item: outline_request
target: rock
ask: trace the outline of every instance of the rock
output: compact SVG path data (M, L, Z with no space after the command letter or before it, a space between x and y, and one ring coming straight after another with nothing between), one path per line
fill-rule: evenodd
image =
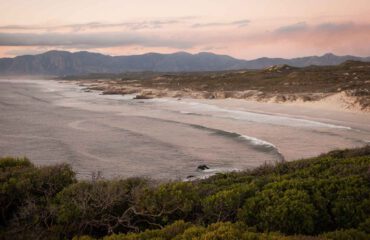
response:
M202 165L200 165L196 168L199 170L201 170L203 171L210 168L206 165L204 164Z
M301 98L303 102L310 101L312 101L312 98L311 97L307 95L303 95Z
M287 99L286 98L284 95L277 95L276 98L276 102L286 102Z
M267 71L272 72L280 72L289 70L294 69L294 68L286 64L281 64L283 65L274 65L264 69Z
M147 96L143 95L137 95L133 98L136 99L151 99L152 97Z

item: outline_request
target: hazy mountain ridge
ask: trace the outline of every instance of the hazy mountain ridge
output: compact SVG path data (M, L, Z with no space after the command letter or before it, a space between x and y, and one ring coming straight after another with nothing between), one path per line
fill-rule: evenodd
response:
M65 51L50 51L45 53L36 55L26 55L13 58L4 58L0 59L0 75L63 75L95 73L113 73L141 71L168 72L218 71L223 70L250 69L261 69L274 65L287 64L292 66L301 67L312 65L336 65L349 60L366 61L370 61L370 57L364 58L347 55L348 56L337 56L333 54L326 54L322 56L314 56L290 59L276 58L260 58L253 60L241 60L225 55L221 55L205 52L194 54L183 52L179 52L171 54L147 53L148 54L125 56L110 56L86 51L73 53Z

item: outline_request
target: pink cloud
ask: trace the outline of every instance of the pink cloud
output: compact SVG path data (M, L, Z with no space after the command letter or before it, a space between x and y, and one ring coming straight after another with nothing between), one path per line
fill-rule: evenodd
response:
M122 23L116 24L91 23L86 25L80 24L68 25L92 29L94 31L82 32L58 32L40 31L40 26L29 32L19 32L20 26L11 26L0 28L0 55L5 56L19 55L16 53L36 53L43 49L53 49L78 50L82 49L115 55L138 54L148 52L162 52L166 53L184 50L193 53L206 50L222 54L226 54L241 58L248 59L265 56L270 57L292 57L322 54L328 52L339 54L350 54L364 56L370 56L370 49L368 45L370 38L370 24L344 21L340 22L324 22L312 24L302 21L286 25L272 27L262 25L257 21L240 20L220 22L207 22L203 22L203 27L192 27L200 19L191 19L184 22L172 20L159 22L152 21L140 22L144 24L160 24L160 28L153 27L145 28L140 31L132 30L104 32L112 27L123 26ZM8 29L13 28L11 32L1 30ZM24 29L29 30L25 25ZM238 27L243 24L242 28Z

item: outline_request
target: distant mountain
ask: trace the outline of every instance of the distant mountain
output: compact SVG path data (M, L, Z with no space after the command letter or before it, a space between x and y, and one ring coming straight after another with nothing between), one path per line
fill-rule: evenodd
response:
M276 58L261 58L253 60L243 60L237 59L224 55L218 55L211 53L205 53L191 54L184 52L169 54L149 53L141 55L123 56L110 56L86 51L73 53L65 51L50 51L45 53L36 55L26 55L13 58L4 58L0 59L0 75L72 75L92 73L113 73L145 71L164 72L183 72L206 71L234 70L239 69L260 69L275 65L287 64L292 66L301 67L312 65L336 65L344 62L348 60L365 61L370 61L370 57L366 58L351 56L337 56L333 54L326 54L322 56L314 56L290 59Z
M321 56L312 56L297 58L288 59L280 58L260 58L253 60L245 61L247 62L245 68L248 69L260 69L269 67L275 65L288 65L296 67L304 67L312 65L323 66L328 66L337 65L345 62L350 60L357 61L370 62L370 57L365 57L365 58L348 55L344 56L339 56L329 53Z

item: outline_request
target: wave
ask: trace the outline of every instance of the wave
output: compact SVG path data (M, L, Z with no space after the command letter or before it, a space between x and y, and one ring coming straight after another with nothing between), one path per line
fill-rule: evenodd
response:
M279 125L293 127L304 127L309 128L313 127L324 128L333 128L347 130L353 129L350 127L338 125L294 117L282 116L274 115L266 113L258 113L249 111L233 110L222 108L214 105L195 102L177 101L171 99L165 98L163 99L153 99L149 101L161 103L180 104L186 105L190 108L180 110L179 113L190 115L210 116L219 118L223 118L254 122L268 124Z
M264 140L257 138L229 131L213 128L207 127L202 125L187 123L171 120L152 117L145 116L144 118L178 124L192 127L198 129L210 132L217 135L230 138L236 141L241 141L245 143L250 147L257 151L274 155L277 159L279 161L283 161L285 160L284 156L280 153L279 149L273 144Z
M244 135L242 135L239 137L245 139L253 144L260 146L265 146L275 148L277 147L275 145L271 143L257 138Z
M284 156L280 153L279 149L273 144L264 140L257 138L245 135L240 134L235 132L231 132L223 130L218 129L210 128L204 126L193 124L188 124L191 126L200 129L202 129L213 132L219 135L232 138L235 140L243 141L247 143L248 143L249 146L258 151L266 153L266 152L275 155L278 159L278 161L285 161L285 160Z
M254 137L243 135L241 135L240 138L244 139L252 144L256 145L254 146L262 147L270 149L278 156L280 161L285 161L285 157L283 155L275 145L271 143Z

